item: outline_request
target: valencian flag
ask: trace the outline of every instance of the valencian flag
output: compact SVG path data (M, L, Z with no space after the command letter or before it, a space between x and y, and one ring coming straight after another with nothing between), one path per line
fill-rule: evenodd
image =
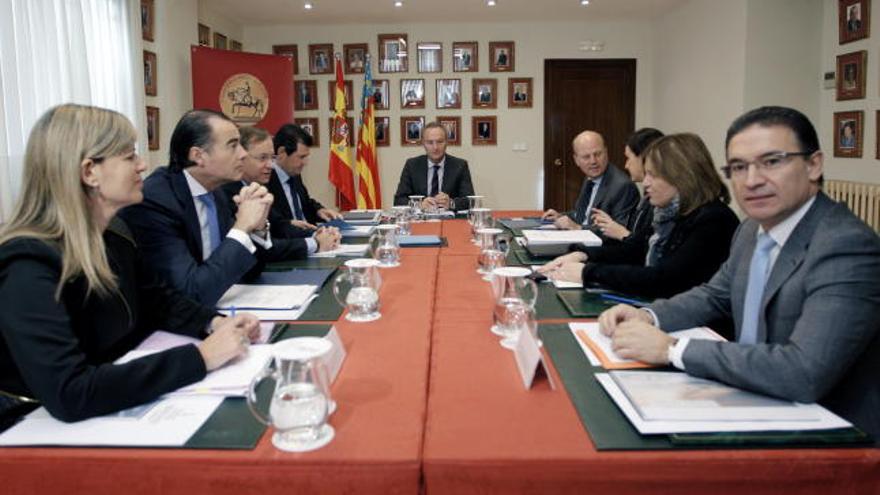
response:
M346 107L342 67L339 54L337 54L335 64L336 77L335 96L335 110L330 131L331 137L330 149L329 172L328 176L329 180L337 188L337 206L342 210L352 210L355 206L354 178L349 145L349 136L352 131L349 127L346 118Z
M370 55L367 53L366 60L365 76L361 104L362 111L356 155L356 169L358 181L357 208L362 209L381 209L381 196L378 170L374 113L374 102Z

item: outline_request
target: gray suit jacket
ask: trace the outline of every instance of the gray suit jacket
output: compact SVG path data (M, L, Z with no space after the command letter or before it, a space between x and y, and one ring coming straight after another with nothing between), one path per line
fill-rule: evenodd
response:
M456 210L468 208L467 196L474 195L474 191L467 161L450 155L446 153L443 175L443 181L440 187L441 191L447 194L452 200L452 209ZM408 205L409 195L428 195L427 179L428 175L428 162L427 155L422 155L407 160L401 174L394 200L395 205Z
M880 440L880 304L880 238L843 205L836 203L820 192L814 203L796 227L779 254L768 280L763 298L757 346L691 340L682 356L686 371L691 375L719 380L737 387L800 402L819 402ZM664 331L672 331L701 325L720 317L732 317L739 337L750 262L756 243L757 223L750 219L742 224L734 238L729 259L708 283L652 306Z
M634 212L640 200L640 196L638 190L626 172L609 163L595 198L593 206L606 212L618 223L622 225L627 225L630 214ZM579 224L583 223L590 198L585 195L588 179L585 178L575 205L575 210L566 214Z

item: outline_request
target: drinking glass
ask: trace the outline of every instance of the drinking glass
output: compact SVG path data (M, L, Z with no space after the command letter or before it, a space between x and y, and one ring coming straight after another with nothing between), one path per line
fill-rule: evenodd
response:
M536 319L534 306L538 296L538 288L534 281L526 277L531 273L530 269L519 267L501 267L493 270L491 282L495 303L494 307L492 332L502 337L501 345L506 348L513 349L521 331L526 330L536 332Z

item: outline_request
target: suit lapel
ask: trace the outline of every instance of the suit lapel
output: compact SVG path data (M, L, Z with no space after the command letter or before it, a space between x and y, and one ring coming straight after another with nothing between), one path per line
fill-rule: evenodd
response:
M198 216L195 208L194 199L187 183L185 175L182 171L169 171L171 178L171 182L172 191L183 210L183 218L187 233L187 240L190 246L192 252L198 254L197 258L201 260L203 250L201 232Z
M281 213L284 218L292 219L294 217L279 177L273 169L268 186L270 192L273 196L273 209Z
M426 155L420 157L416 162L415 172L416 174L416 194L420 195L427 196L429 191L429 186L427 181L428 165L428 159Z
M450 192L456 176L458 172L458 164L447 154L445 165L444 163L443 180L441 186L441 191L451 196Z

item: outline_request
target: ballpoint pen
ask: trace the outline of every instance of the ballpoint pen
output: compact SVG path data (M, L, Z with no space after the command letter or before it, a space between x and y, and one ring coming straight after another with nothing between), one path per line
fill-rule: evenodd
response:
M636 307L643 307L649 305L646 302L613 294L603 293L599 295L601 298L621 303L629 304Z

